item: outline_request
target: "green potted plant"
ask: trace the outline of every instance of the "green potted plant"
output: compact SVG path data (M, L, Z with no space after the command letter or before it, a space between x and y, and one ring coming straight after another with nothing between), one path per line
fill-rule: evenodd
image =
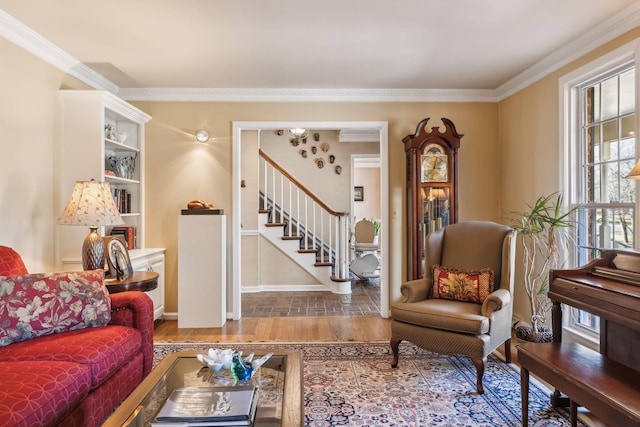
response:
M380 228L381 224L378 220L372 217L370 219L374 226L374 243L376 243L377 244L379 233Z
M578 206L566 210L563 203L563 196L557 192L547 196L540 196L528 210L517 214L519 222L514 228L518 234L523 250L523 280L531 311L530 325L516 325L516 337L527 341L546 342L552 340L552 332L548 322L552 304L547 295L549 288L549 270L563 268L567 262L568 247L573 241L571 231L573 224L572 214L577 210Z

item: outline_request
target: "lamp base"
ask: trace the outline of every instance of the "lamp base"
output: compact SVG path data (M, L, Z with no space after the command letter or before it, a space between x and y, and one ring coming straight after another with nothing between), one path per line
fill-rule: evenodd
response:
M90 227L90 232L83 242L82 251L82 262L84 270L94 270L99 269L104 270L105 260L105 246L102 237L98 234L97 229L99 227Z

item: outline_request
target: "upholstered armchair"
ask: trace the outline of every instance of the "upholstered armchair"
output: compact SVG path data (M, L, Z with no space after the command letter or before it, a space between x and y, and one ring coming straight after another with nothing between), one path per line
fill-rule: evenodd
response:
M455 354L470 357L477 371L476 387L479 394L484 392L482 379L488 355L504 343L505 360L508 364L511 360L510 344L512 320L512 298L514 278L515 244L515 233L512 228L492 222L471 221L451 225L428 235L426 245L425 278L406 282L401 287L402 298L391 305L392 329L390 344L393 354L392 367L397 367L401 340L409 341L426 350L443 354Z

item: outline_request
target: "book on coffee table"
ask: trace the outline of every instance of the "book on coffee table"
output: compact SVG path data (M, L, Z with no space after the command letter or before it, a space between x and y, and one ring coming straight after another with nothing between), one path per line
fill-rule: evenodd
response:
M183 387L175 389L170 395L152 422L152 426L162 427L179 426L249 426L253 425L256 413L258 396L257 392L258 388L252 384L247 386L211 387Z

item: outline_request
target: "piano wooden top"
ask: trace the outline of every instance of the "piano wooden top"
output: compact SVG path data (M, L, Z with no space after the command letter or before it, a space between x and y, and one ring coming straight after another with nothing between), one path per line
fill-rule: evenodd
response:
M640 253L628 251L609 250L604 252L602 257L580 268L571 270L553 270L550 274L549 298L555 303L563 303L593 313L605 319L609 319L625 324L634 329L640 331Z

